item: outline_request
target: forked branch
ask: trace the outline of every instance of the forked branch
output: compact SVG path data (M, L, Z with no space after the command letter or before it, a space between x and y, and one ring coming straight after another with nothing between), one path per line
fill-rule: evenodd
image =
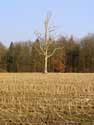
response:
M41 43L39 41L40 46L39 46L41 50L41 51L43 54L44 56L45 54L45 52L41 45Z
M36 51L37 51L39 55L44 55L43 52L42 52L36 47L34 47Z
M46 57L49 58L54 55L57 50L64 49L62 48L58 47L60 48L55 48L51 54Z

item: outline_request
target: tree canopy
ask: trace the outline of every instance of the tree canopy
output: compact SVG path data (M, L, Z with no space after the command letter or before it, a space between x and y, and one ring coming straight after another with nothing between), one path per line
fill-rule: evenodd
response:
M64 36L57 39L51 39L52 41L51 45L49 48L48 54L53 52L54 48L63 47L65 48L55 52L53 56L49 58L47 63L48 65L47 69L49 73L50 72L94 72L94 35L92 34L90 34L86 36L85 37L78 40L79 39L76 39L72 36L69 38L64 37ZM0 72L44 72L44 67L45 63L44 61L44 57L41 53L41 50L39 46L41 41L38 38L34 41L27 41L11 42L9 48L5 47L1 41L0 44Z

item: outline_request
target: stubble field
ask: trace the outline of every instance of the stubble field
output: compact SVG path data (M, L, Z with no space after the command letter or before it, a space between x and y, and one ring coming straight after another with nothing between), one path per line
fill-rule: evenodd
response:
M50 74L26 73L17 73L19 74L13 73L10 74L6 73L2 73L4 74L0 74L0 125L93 125L94 123L94 74L75 74L69 73L63 74Z

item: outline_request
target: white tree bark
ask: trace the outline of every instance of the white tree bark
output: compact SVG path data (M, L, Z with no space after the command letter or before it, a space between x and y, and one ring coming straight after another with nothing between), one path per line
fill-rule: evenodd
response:
M48 59L47 55L47 51L46 49L45 58L45 66L44 73L47 73L48 72L47 67Z
M48 50L50 45L49 40L49 32L54 31L50 29L49 26L50 17L48 16L47 15L45 22L45 41L44 39L45 44L45 48L43 48L40 42L40 47L41 53L40 54L44 55L44 59L45 63L43 64L45 64L44 69L44 73L47 73L48 71L47 69L48 65L47 67L48 59L49 58L55 54L56 50L63 49L61 48L55 48L51 54L49 56L48 54Z
M48 65L47 67L48 57L48 46L49 34L48 27L49 29L49 17L47 17L45 21L45 67L44 72L47 73L48 71L47 69Z

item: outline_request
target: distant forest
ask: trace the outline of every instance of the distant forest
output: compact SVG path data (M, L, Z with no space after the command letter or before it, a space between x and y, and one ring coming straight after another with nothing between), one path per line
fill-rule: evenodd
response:
M90 34L80 39L77 39L72 36L68 37L69 38L62 36L57 39L51 38L49 38L49 41L51 41L51 45L50 45L48 53L50 53L57 47L61 47L64 49L61 49L55 52L55 53L52 57L48 59L48 68L47 66L48 72L94 72L94 34ZM41 54L41 51L39 46L41 42L42 48L44 44L43 44L42 40L40 41L41 40L37 38L35 41L27 41L11 42L9 47L8 48L4 46L2 42L0 42L0 72L44 72L44 55Z

